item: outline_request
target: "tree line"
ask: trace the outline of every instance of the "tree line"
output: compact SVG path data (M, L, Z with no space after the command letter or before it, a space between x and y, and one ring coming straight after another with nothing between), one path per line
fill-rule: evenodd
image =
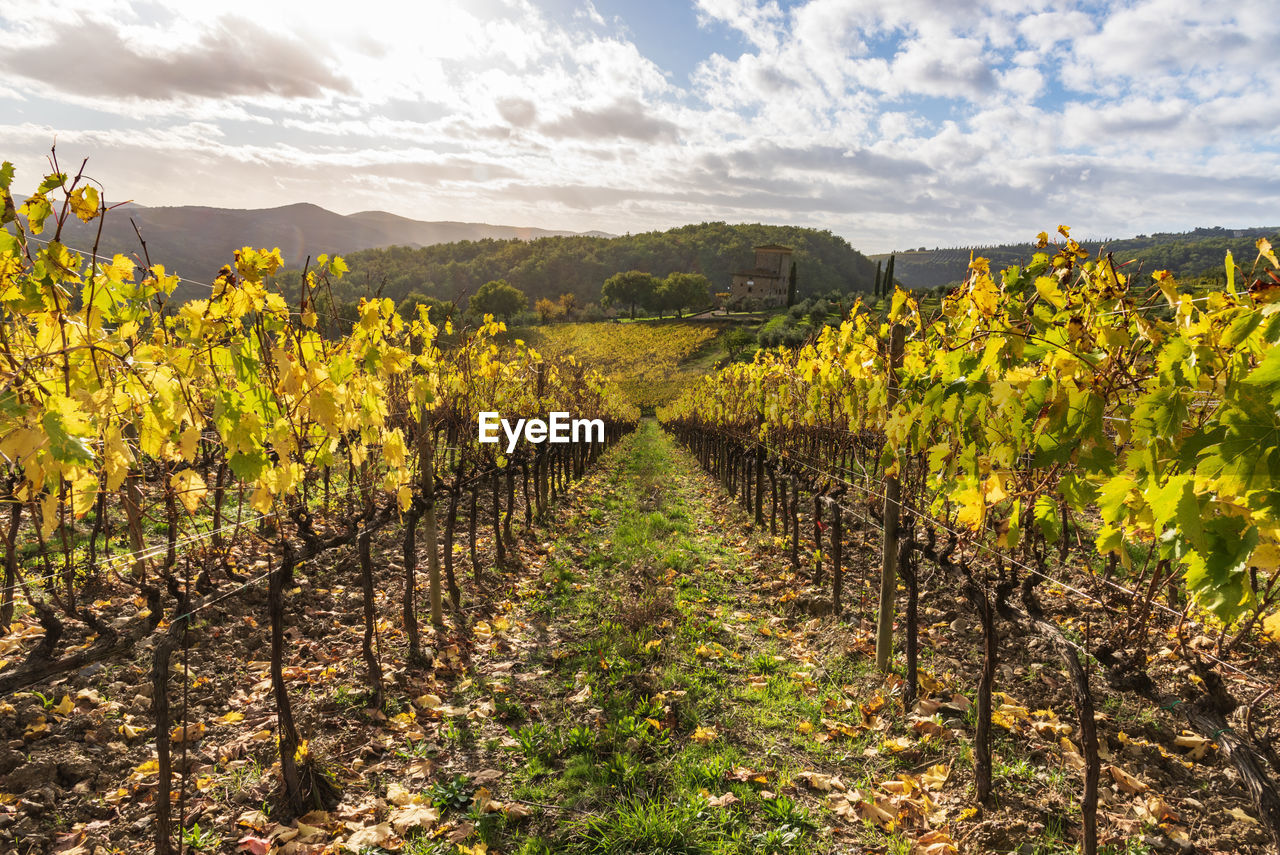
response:
M345 256L351 273L335 286L330 300L335 304L350 304L375 293L399 303L411 295L464 309L486 283L503 281L523 294L534 311L542 300L565 306L563 295L572 295L568 311L581 311L602 299L602 283L620 272L639 271L665 283L673 273L702 275L713 292L728 289L732 274L753 265L753 247L764 244L790 245L802 274L800 298L828 292L870 291L874 280L875 264L830 231L796 227L712 222L659 231L613 237L578 236L541 238L533 241L497 240L463 241L418 248L400 246L356 252ZM653 299L663 303L662 312L680 311L697 303L670 302L685 284L646 301L637 298L635 307L657 311Z
M1205 277L1222 279L1223 262L1227 252L1231 252L1236 261L1248 267L1256 256L1255 241L1260 237L1266 237L1274 244L1280 244L1280 233L1273 227L1244 229L1202 228L1184 233L1160 233L1106 241L1080 240L1081 247L1092 254L1111 252L1118 263L1127 263L1126 273L1140 268L1149 273L1158 270L1170 270L1182 280ZM907 251L897 255L898 270L897 276L907 287L930 288L957 283L965 275L971 255L988 258L992 269L1024 264L1032 249L1028 244L1007 244L998 246Z
M599 302L581 303L572 292L563 293L557 299L539 298L530 309L528 295L504 279L486 281L464 304L432 297L413 290L396 307L403 318L417 317L419 305L427 307L434 322L457 319L460 315L475 323L488 314L505 322L534 323L603 319L603 309L613 309L636 318L637 310L662 317L669 313L682 317L685 311L708 307L713 299L710 280L700 274L675 272L661 279L638 270L619 272L605 280L599 291ZM354 319L357 311L353 303L341 308L340 314Z

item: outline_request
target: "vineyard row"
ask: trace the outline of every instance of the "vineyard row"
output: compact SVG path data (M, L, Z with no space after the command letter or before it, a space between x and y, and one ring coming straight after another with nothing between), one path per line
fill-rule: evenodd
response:
M284 296L272 283L282 264L278 251L242 249L214 281L208 298L173 306L168 298L178 280L160 265L74 252L59 241L69 217L91 222L109 213L92 182L56 171L18 208L10 196L13 168L0 168L4 231L0 231L0 499L8 506L0 632L7 632L20 601L35 611L45 634L23 659L0 671L0 691L13 691L132 647L155 632L152 708L158 766L156 852L171 848L170 659L187 650L194 615L267 584L268 637L280 767L288 809L300 816L324 786L294 722L285 668L288 595L298 567L343 547L355 547L364 611L363 656L373 708L381 708L384 690L376 627L372 539L398 523L405 575L402 615L410 662L429 667L433 653L419 637L417 568L424 552L431 624L443 632L445 592L456 610L462 603L453 563L461 509L468 506L467 535L478 597L486 585L477 551L477 527L490 527L495 568L506 570L514 519L541 517L606 448L634 427L639 413L598 375L568 357L548 357L521 343L500 348L495 337L505 329L492 319L444 349L427 310L402 320L389 299L366 300L351 331L335 338L318 330L317 301L346 270L341 259L320 256L302 278L299 294ZM603 443L519 446L510 453L477 440L476 423L482 411L529 419L564 411L602 427ZM130 621L108 620L93 597L115 582L133 586L147 603ZM254 521L269 570L248 578L228 562L229 549ZM111 554L116 527L128 549ZM146 545L146 530L162 534L162 544ZM84 640L63 656L69 633Z
M1082 805L1085 851L1095 852L1099 757L1087 667L1102 664L1112 685L1139 692L1150 703L1183 713L1191 727L1217 742L1236 767L1274 838L1280 844L1280 801L1263 757L1280 769L1268 745L1233 732L1224 717L1240 705L1226 690L1227 681L1256 686L1245 669L1224 659L1256 647L1259 627L1277 603L1280 482L1275 443L1280 431L1280 316L1275 311L1280 284L1271 247L1260 240L1258 260L1247 274L1228 257L1227 291L1200 295L1181 294L1171 276L1158 271L1146 287L1105 256L1090 260L1064 227L1060 246L1040 235L1041 251L1027 265L993 273L983 259L974 259L966 282L927 317L907 293L896 292L886 325L856 308L848 321L797 351L764 352L751 363L731 365L658 414L661 419L764 525L766 491L791 541L793 565L812 564L811 584L830 587L833 610L842 612L843 523L846 513L883 529L877 664L890 669L899 572L905 584L905 707L917 697L918 561L925 558L967 599L982 627L983 661L977 694L976 791L983 803L991 797L991 697L1002 641L997 622L1045 640L1071 677L1085 765ZM1196 626L1218 635L1217 655L1197 651L1191 680L1153 679L1146 662L1157 615L1177 618L1177 636ZM1047 581L1099 606L1100 624L1082 641L1044 613L1035 588ZM800 515L806 508L813 521L812 538L801 538Z

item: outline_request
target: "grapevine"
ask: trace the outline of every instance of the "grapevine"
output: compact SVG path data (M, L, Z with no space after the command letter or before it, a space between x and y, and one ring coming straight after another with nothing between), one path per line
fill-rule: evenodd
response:
M267 579L272 679L279 720L279 755L287 804L299 816L318 790L303 740L293 722L283 667L285 611L296 568L330 549L356 544L365 606L364 659L375 707L382 704L382 672L376 646L370 537L393 522L403 521L406 582L403 614L412 659L431 661L418 636L416 524L424 519L432 624L444 629L440 551L443 547L453 606L460 596L452 573L453 523L461 490L492 483L494 540L500 569L515 507L513 472L524 472L527 514L531 473L539 513L603 448L522 446L508 456L478 443L474 425L482 409L527 418L558 409L605 421L608 443L635 425L639 413L602 379L568 357L548 357L522 344L499 346L503 325L490 319L446 349L427 310L402 319L389 299L366 299L351 330L338 335L318 317L319 296L347 271L342 259L319 256L303 275L299 294L283 294L274 282L282 264L278 250L242 248L211 284L208 296L175 307L169 298L180 279L162 266L72 249L59 240L69 216L88 223L111 213L97 187L80 175L53 172L21 206L11 196L14 168L6 162L0 172L4 230L0 232L0 453L11 523L7 530L3 622L8 627L18 590L39 613L47 636L26 661L0 672L0 683L11 689L75 666L162 627L166 640L155 648L157 748L163 782L170 776L168 662L196 611ZM268 573L244 580L222 563L235 588L215 588L207 560L193 594L187 554L179 561L177 546L222 537L225 502L235 490L275 542L275 560ZM125 638L104 623L81 593L104 570L126 570L151 607L144 626L132 627ZM97 537L116 508L122 509L129 535L128 563L97 561ZM93 650L58 658L65 619L85 623L100 638ZM16 548L27 529L36 537L42 564L39 579L25 573ZM156 835L157 852L170 849L168 787L162 783ZM163 514L167 542L158 550L143 543L144 519ZM93 517L90 555L74 546L77 525ZM444 544L439 544L435 508L450 504ZM500 523L502 478L508 481L505 531ZM330 493L335 474L346 483L345 498Z
M814 496L814 523L848 508L881 517L888 532L901 514L905 537L900 550L884 549L889 618L896 592L894 564L903 566L908 587L908 701L915 696L915 552L944 569L970 602L983 627L984 665L978 689L977 793L984 802L991 794L990 699L998 655L997 613L1047 638L1063 656L1076 684L1077 713L1092 720L1092 703L1075 644L1042 616L1032 590L1040 582L1071 586L1052 569L1077 554L1096 585L1128 595L1130 614L1122 635L1142 650L1153 605L1241 639L1274 608L1280 567L1276 446L1280 421L1280 319L1275 310L1280 287L1275 253L1264 239L1247 271L1228 256L1225 291L1184 294L1171 274L1159 270L1145 281L1104 255L1092 259L1061 225L1057 244L1043 232L1031 262L995 273L984 258L971 259L967 279L927 316L909 292L897 289L884 320L856 307L847 320L798 350L769 351L708 378L658 415L762 520L765 477L790 539L793 565L800 567L799 493ZM1096 848L1092 814L1097 799L1097 757L1092 756L1085 791L1086 851ZM1280 807L1275 791L1263 779L1253 794L1275 835ZM824 582L821 525L814 534L812 582ZM1220 712L1190 723L1221 734ZM838 550L832 589L836 609L842 608ZM896 333L906 339L899 354L888 345ZM1153 595L1168 586L1167 605ZM1021 585L1022 603L1009 598Z

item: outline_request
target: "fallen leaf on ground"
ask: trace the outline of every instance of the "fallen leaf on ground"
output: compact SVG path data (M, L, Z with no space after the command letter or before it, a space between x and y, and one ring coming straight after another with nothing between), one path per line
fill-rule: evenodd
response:
M463 821L455 828L446 835L449 841L461 846L461 841L465 840L473 834L475 829L474 824L468 821Z
M269 819L263 811L255 809L243 812L237 819L237 825L256 830L262 830L267 826Z
M502 803L492 799L490 789L481 787L474 792L472 803L473 810L477 811L482 814L501 811L503 806Z
M912 849L912 855L954 855L958 850L949 834L944 830L935 830L925 834L916 840Z
M190 724L185 727L179 726L173 729L170 736L172 742L179 743L198 740L203 737L206 731L206 726L202 721L194 724Z
M1176 823L1180 821L1179 815L1169 807L1160 796L1154 795L1144 799L1135 799L1133 810L1138 817L1154 824L1165 823Z
M1149 788L1146 784L1116 765L1112 764L1107 766L1107 772L1121 789L1127 793L1136 794L1146 792Z
M942 705L940 701L936 699L922 699L917 702L913 711L918 715L926 717L931 716L939 710Z
M817 772L807 771L796 774L796 778L803 779L813 789L823 792L839 791L843 792L846 788L842 781L836 776Z
M297 834L296 841L301 844L304 843L316 843L327 837L326 831L322 828L299 821L297 827Z
M1234 807L1227 813L1235 819L1252 825L1257 825L1259 824L1258 820L1253 817L1239 807Z
M429 776L435 766L430 760L424 759L419 759L405 767L404 773L411 778L424 778Z
M424 805L409 805L393 812L389 818L389 822L397 834L404 835L409 829L427 827L439 820L439 812L436 808Z
M921 776L921 781L924 786L930 789L941 789L949 776L949 770L947 766L943 764L936 764L925 771Z
M251 853L251 855L268 855L273 843L269 840L248 835L238 841L238 851Z
M352 850L358 851L362 847L384 847L391 842L393 834L390 823L383 823L359 828L348 837L343 845Z
M443 706L443 701L437 696L433 694L424 694L414 699L413 703L421 709L429 710L433 711L438 710Z
M1062 737L1059 741L1060 746L1062 750L1064 762L1071 768L1077 771L1082 771L1087 768L1087 763L1072 741L1066 737ZM1102 739L1098 743L1102 745Z
M879 803L874 794L857 791L850 799L850 803L854 804L859 816L863 819L871 821L882 827L885 831L893 831L895 824L896 816ZM888 801L884 800L883 804L887 805ZM853 798L858 800L854 803Z
M1174 745L1180 748L1190 749L1185 757L1192 760L1201 760L1205 755L1212 744L1210 739L1185 731L1174 739Z

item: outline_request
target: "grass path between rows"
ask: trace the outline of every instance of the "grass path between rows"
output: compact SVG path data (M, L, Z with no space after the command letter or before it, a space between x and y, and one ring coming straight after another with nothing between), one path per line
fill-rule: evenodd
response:
M886 702L853 633L829 633L830 623L788 613L778 594L788 583L762 563L740 513L686 452L650 422L603 459L599 469L573 494L571 509L539 548L541 569L525 577L506 617L479 628L475 677L451 703L492 697L494 714L463 733L445 731L460 746L450 765L461 772L484 766L503 774L480 797L502 799L507 811L483 812L473 797L468 821L455 814L455 823L475 828L464 848L480 839L490 852L697 853L879 851L953 853L946 831L927 827L948 772L935 753L920 750L915 738L892 739L878 713ZM871 793L871 782L904 770L896 793ZM902 819L919 820L910 839L895 833Z

